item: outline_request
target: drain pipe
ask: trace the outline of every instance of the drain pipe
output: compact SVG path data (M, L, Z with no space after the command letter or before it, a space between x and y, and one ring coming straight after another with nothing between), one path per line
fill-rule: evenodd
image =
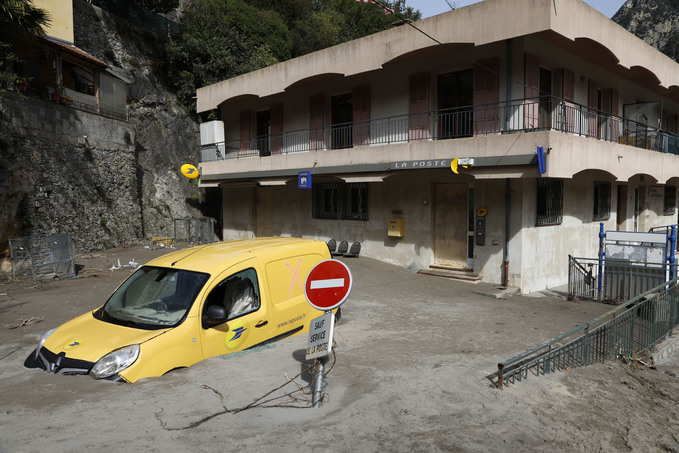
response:
M502 286L508 287L509 274L508 270L509 262L509 257L508 252L510 233L510 179L506 177L505 194L505 241L504 248L503 271L503 277Z

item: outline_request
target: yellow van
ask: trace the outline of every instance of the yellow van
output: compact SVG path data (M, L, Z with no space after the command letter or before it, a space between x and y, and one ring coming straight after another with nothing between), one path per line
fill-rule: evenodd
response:
M122 283L101 308L78 317L47 333L41 338L37 347L25 361L25 366L62 374L90 374L93 378L132 382L145 377L160 376L172 370L189 366L205 358L231 353L308 331L310 321L324 313L311 307L304 295L305 278L317 263L330 258L328 247L324 242L297 238L260 238L224 242L176 251L153 260L141 267Z

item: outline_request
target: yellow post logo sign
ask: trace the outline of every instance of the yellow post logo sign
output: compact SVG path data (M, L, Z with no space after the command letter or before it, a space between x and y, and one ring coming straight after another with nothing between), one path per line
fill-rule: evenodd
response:
M226 334L225 344L228 349L236 349L244 342L247 337L249 333L249 326L247 322L237 320L232 323L229 323L229 330Z
M198 177L199 173L198 169L194 166L190 164L185 164L181 166L181 171L184 176L190 179L194 179Z

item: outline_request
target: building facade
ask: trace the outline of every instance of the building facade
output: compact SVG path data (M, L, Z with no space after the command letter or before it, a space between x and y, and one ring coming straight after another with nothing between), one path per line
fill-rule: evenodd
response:
M220 108L223 121L202 124L200 185L223 188L223 239L263 236L298 236L361 242L361 255L396 264L462 270L487 282L519 287L525 293L566 284L569 256L596 257L600 222L606 230L646 231L652 227L677 224L679 65L579 0L487 0L476 4L349 42L202 88L197 91L198 113Z

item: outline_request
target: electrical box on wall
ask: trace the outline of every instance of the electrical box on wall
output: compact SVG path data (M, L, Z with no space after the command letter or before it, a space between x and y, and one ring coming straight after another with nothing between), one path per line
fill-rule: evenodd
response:
M393 237L404 237L404 218L389 218L388 223L388 236Z

